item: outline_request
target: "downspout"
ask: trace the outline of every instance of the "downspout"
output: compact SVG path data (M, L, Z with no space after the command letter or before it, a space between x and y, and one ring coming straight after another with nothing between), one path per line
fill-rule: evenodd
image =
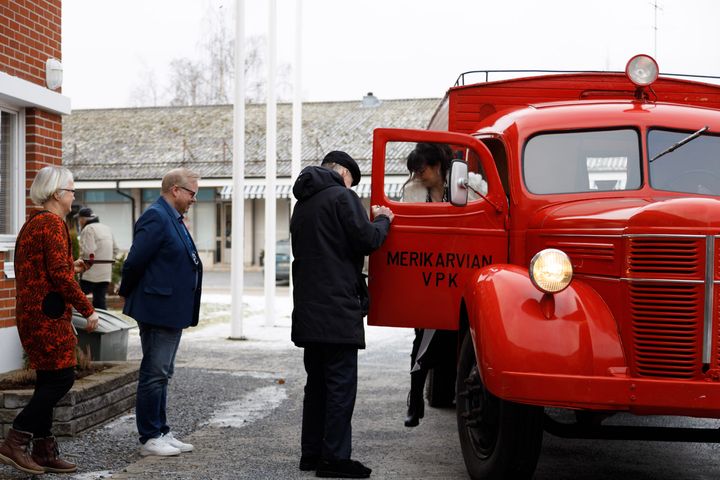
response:
M135 198L132 196L125 193L120 190L119 186L119 182L116 181L116 193L124 197L129 199L131 203L131 208L132 224L131 228L133 240L134 240L134 226L136 221L135 212L136 212L135 207Z

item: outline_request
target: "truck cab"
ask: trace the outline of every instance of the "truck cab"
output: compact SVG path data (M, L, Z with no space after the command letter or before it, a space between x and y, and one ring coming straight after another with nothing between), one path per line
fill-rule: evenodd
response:
M457 348L446 353L456 372L453 385L460 443L470 478L532 478L544 432L568 437L718 441L713 429L615 428L602 422L614 413L626 412L637 415L674 415L720 418L720 86L659 75L655 60L642 55L631 58L625 73L564 73L454 86L448 92L426 130L377 129L374 133L371 204L390 206L396 217L384 246L371 255L369 264L370 310L368 324L458 331ZM401 171L403 157L420 141L450 145L455 157L447 182L448 202L408 204L384 190L385 176ZM470 174L482 175L488 190L469 198ZM575 412L576 422L562 422L548 414L558 408Z

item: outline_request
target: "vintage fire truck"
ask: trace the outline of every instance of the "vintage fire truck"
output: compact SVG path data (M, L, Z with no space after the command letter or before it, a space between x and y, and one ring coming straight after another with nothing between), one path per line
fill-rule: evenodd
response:
M720 85L659 74L654 59L640 54L629 61L625 72L554 73L451 87L426 130L377 129L374 133L371 203L392 208L396 218L384 246L369 257L371 307L368 322L373 325L453 330L458 334L457 351L448 352L458 371L453 379L460 444L469 475L474 479L531 478L536 466L544 431L564 437L720 442L718 429L616 425L611 418L616 413L720 418ZM392 169L390 160L408 152L418 141L449 144L455 155L448 178L448 202L406 203L395 200L384 189L385 178ZM481 173L488 187L476 200L468 200L468 175Z

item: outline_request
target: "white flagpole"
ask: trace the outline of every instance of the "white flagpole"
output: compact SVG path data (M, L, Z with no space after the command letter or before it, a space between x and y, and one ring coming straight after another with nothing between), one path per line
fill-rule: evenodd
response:
M276 246L276 188L276 132L277 128L276 111L276 93L275 89L276 77L277 49L277 0L269 0L268 5L268 66L266 112L266 170L265 207L265 230L264 281L266 326L273 326L275 322L275 289L276 264L275 260Z
M291 171L291 185L297 178L301 170L302 150L302 9L303 0L296 0L295 40L294 65L294 80L292 130L292 148ZM292 302L293 289L292 284L292 268L290 271L290 284L289 291L290 301ZM291 195L291 214L294 209L296 202L295 196Z
M232 195L231 250L231 326L230 339L243 339L243 299L244 265L244 177L245 151L245 79L244 68L245 56L244 45L245 41L244 20L244 0L236 0L235 76L235 86L233 117L233 191Z

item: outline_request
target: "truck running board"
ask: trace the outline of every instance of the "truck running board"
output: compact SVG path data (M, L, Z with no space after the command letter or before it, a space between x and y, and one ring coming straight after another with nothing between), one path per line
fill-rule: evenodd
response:
M550 434L563 438L596 439L660 441L673 442L720 443L720 429L704 428L657 427L647 426L591 425L578 423L562 423L545 414L543 428Z

